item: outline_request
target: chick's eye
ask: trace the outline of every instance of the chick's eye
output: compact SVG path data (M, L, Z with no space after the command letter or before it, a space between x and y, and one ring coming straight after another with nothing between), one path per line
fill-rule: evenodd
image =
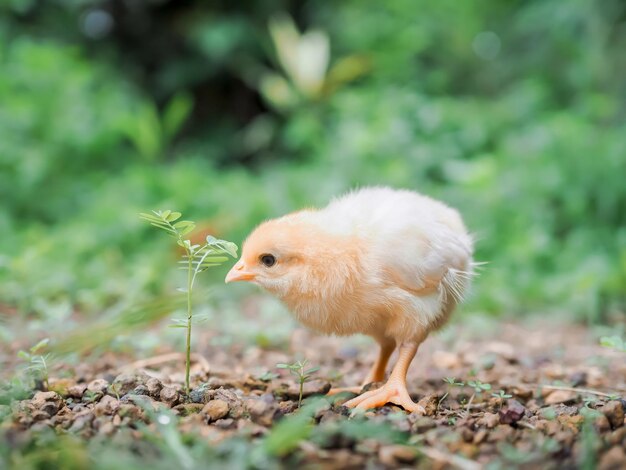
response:
M260 257L261 263L267 267L271 267L276 263L276 259L273 255L269 254L265 254Z

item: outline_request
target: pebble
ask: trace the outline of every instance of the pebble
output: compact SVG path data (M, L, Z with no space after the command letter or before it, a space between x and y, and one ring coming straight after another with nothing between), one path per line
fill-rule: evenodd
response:
M95 417L94 412L89 411L75 417L74 421L72 425L69 429L70 432L78 432L90 427Z
M68 388L68 395L73 398L82 398L82 397L87 389L87 384L77 384Z
M594 426L597 431L601 433L608 431L611 429L611 425L608 418L603 414L598 415L594 420Z
M625 415L623 406L620 400L612 400L605 404L600 410L608 420L614 429L620 427L624 424L624 417Z
M159 396L163 387L162 383L156 378L152 377L147 380L145 384L148 394L154 398L159 398Z
M427 431L436 427L436 422L432 419L428 417L424 416L418 418L413 424L412 428L415 433L423 433Z
M94 409L96 416L108 415L112 415L118 410L120 406L120 402L115 398L109 395L105 395L96 405Z
M141 385L137 385L132 391L132 394L135 395L151 396L148 389L146 385L142 384L139 384ZM158 398L158 394L157 397L155 398Z
M550 393L545 399L545 403L551 405L561 403L566 403L575 401L577 398L577 394L574 392L563 390L557 390Z
M159 395L161 401L171 407L175 406L180 401L180 396L177 390L171 387L163 387Z
M485 414L478 420L477 424L480 426L484 426L490 429L494 427L499 424L500 420L499 414L495 413L485 412Z
M108 388L108 393L115 395L123 396L132 391L135 387L141 383L141 377L139 377L135 374L123 373L116 376L112 384Z
M54 415L58 412L62 405L62 397L56 392L51 391L47 392L37 392L32 399L30 403L31 407L36 411L39 411L46 414L46 418L50 417Z
M598 466L598 470L623 470L626 466L626 452L622 446L614 446L601 457Z
M203 408L201 412L207 415L209 422L213 422L217 420L221 419L227 416L229 412L229 406L227 402L223 400L219 399L209 401Z
M178 414L183 417L189 416L201 412L203 408L203 405L198 403L187 403L183 404L179 404L172 409Z
M109 386L109 382L108 382L104 379L95 379L90 382L87 386L87 390L94 393L100 393L104 394Z
M503 408L499 411L500 423L505 424L513 424L517 422L525 416L526 409L521 403L513 399L509 399L507 402L507 406Z
M414 462L417 456L417 451L415 447L400 445L387 445L380 447L378 454L379 459L382 464L391 467L395 467L401 464L406 464Z

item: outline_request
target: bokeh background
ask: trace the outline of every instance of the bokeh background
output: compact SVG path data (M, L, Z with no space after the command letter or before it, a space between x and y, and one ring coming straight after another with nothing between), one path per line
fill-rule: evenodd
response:
M419 190L459 208L477 239L477 260L487 262L461 315L488 315L518 318L533 314L561 316L568 321L612 324L623 319L626 303L626 6L621 0L456 1L368 0L325 2L274 0L245 1L1 0L0 11L0 296L5 324L16 317L28 319L30 330L101 318L175 291L181 279L174 266L177 254L170 240L138 219L138 213L153 209L173 209L200 223L201 231L239 243L258 221L306 206L322 205L348 189L366 185L388 185ZM223 317L256 290L246 286L222 286L226 265L202 279L200 289L211 294L204 304ZM0 321L0 338L8 340L15 334Z

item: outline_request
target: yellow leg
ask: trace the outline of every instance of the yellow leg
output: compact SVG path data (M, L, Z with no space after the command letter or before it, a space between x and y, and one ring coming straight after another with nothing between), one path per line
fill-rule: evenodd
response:
M397 361L388 380L385 385L378 389L364 393L353 399L345 403L345 406L352 408L367 409L381 407L388 403L396 404L411 412L417 411L422 413L426 412L423 408L412 401L407 390L406 379L408 368L416 353L419 345L418 342L402 343L399 349L399 356Z
M389 358L395 349L396 345L395 340L386 338L384 339L378 340L380 347L379 356L360 387L348 387L334 388L329 391L327 395L332 395L344 392L359 393L364 386L373 382L380 382L384 380L386 368Z

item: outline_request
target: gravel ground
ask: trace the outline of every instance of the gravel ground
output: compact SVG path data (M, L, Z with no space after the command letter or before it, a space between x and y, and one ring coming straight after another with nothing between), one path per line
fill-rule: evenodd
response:
M423 468L575 468L626 469L626 431L625 420L626 364L624 353L600 346L585 327L544 325L524 326L510 323L491 326L478 334L466 331L462 323L453 326L424 343L409 373L409 392L426 408L426 415L410 414L392 404L355 417L341 404L354 395L344 394L328 400L314 400L333 387L359 384L375 357L377 349L367 341L321 337L300 329L294 331L288 348L272 349L243 345L215 346L210 334L200 338L192 367L193 391L184 394L181 354L169 352L137 361L111 353L73 365L58 363L51 371L48 384L40 383L32 398L0 406L0 439L15 452L23 451L36 433L49 429L84 439L114 439L117 434L141 441L161 412L178 415L177 425L182 435L199 435L213 447L239 436L252 445L265 441L266 449L284 468L396 468L412 466ZM275 368L277 363L292 362L294 357L305 357L310 365L321 367L305 385L303 410L298 410L299 387L287 371ZM314 424L312 430L289 443L279 425L291 422L298 429Z

